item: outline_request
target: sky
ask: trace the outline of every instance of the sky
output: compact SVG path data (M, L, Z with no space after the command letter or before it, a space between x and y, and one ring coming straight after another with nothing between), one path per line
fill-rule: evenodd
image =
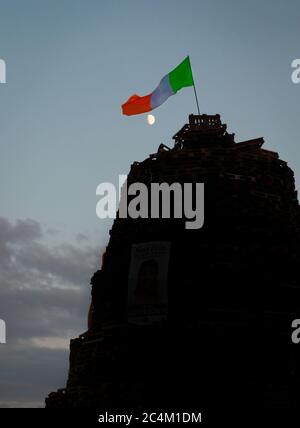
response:
M182 90L153 112L156 118L154 126L147 125L146 115L127 117L121 115L121 105L133 94L145 95L154 90L161 78L182 61L186 55L190 56L201 112L209 114L220 113L230 132L236 133L236 142L264 136L267 149L277 151L295 172L296 185L300 187L300 156L299 134L300 86L291 81L291 62L300 56L300 1L216 0L212 2L199 0L122 0L0 0L0 58L6 62L6 84L0 84L0 317L5 320L7 327L7 344L0 344L0 407L42 407L46 394L65 385L68 366L68 345L70 339L85 331L90 289L90 278L99 265L99 258L108 241L112 220L100 220L96 215L96 186L102 182L117 183L119 174L127 174L133 161L140 161L156 151L160 143L172 146L172 137L188 120L188 114L198 112L192 87Z

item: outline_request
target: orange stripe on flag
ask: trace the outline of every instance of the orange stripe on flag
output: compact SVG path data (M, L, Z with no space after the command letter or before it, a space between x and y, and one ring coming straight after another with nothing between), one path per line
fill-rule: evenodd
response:
M151 94L142 97L138 96L140 95L134 94L127 101L127 102L122 105L122 111L124 115L132 115L144 113L150 111L151 111Z

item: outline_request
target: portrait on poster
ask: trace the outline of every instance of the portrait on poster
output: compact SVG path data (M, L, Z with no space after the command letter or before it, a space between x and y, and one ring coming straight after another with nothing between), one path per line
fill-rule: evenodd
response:
M128 297L129 319L139 318L140 322L142 317L145 322L152 320L159 319L166 315L168 300L168 270L170 251L170 242L149 242L145 243L132 245L128 287Z

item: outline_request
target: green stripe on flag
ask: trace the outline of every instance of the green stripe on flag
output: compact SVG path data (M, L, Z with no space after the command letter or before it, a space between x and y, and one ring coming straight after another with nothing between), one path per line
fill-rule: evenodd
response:
M193 86L194 83L193 78L191 66L189 56L187 56L176 68L169 73L169 81L173 91L175 93L179 90L184 87Z

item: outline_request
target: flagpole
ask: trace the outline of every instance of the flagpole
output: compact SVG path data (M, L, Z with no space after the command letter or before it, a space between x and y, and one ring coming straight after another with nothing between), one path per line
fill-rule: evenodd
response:
M195 86L193 74L192 75L193 81L193 85L195 97L197 106L198 114L200 117L200 112L198 100L197 94ZM190 58L188 55L191 69L192 70Z
M197 94L194 82L193 85L196 101L198 111L198 115L200 116L200 112L198 100Z

